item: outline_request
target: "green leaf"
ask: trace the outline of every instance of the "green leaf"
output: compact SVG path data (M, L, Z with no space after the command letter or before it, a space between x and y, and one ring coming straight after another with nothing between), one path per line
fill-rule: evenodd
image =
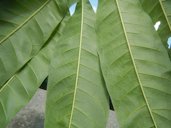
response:
M47 77L48 73L49 59L48 55L47 55L50 50L49 48L48 51L47 51L43 49L44 52L41 52L28 63L26 65L22 70L14 75L0 90L0 120L1 128L6 128L6 126L9 122L21 108L27 104L38 88L43 80Z
M171 82L170 69L171 71L171 64L166 51L157 33L154 29L152 21L142 8L139 0L103 0L99 2L99 7L97 11L97 31L99 42L99 53L101 65L102 70L108 91L114 105L120 125L120 128L170 128L171 124Z
M80 1L81 0L63 0L61 3L61 0L55 0L58 4L59 6L60 4L59 8L60 6L61 10L66 10L67 9L68 11L68 9L71 5ZM66 14L66 12L64 11L63 12Z
M41 1L32 0L32 2L24 1L21 2L17 1L8 1L2 0L0 3L0 21L1 25L0 27L2 31L0 31L0 39L1 43L11 34L18 29L22 24L23 26L26 21L31 18L32 15L37 15L33 13L37 13L41 7L41 6L43 7L46 1L47 0L39 0ZM35 3L34 5L32 4L33 2Z
M0 88L10 79L33 57L39 52L41 48L43 48L49 38L62 19L63 17L60 13L60 11L56 2L52 0L38 0L40 1L34 0L30 0L29 2L25 0L21 0L23 1L11 1L11 3L8 2L10 1L0 1L0 36Z
M63 29L63 24L56 28L56 29L52 35L53 35L44 48L40 50L38 54L34 57L17 73L0 89L0 120L1 128L6 128L6 126L9 122L16 114L19 110L27 104L33 96L43 81L48 75L49 66L55 50L56 42L59 38Z
M153 23L154 24L159 21L161 22L161 25L160 25L158 30L156 31L158 32L161 39L164 45L168 51L171 58L171 50L168 49L168 46L167 41L170 36L171 38L171 1L169 0L163 0L165 1L159 0L140 0L143 8L144 8L144 9L149 15L152 19Z
M70 6L75 3L79 2L81 0L68 0L68 5Z
M74 127L83 128L104 128L108 117L108 99L103 80L101 74L99 66L99 62L96 49L96 36L94 30L95 15L91 7L86 0L82 0L77 6L78 7L75 14L72 16L66 24L63 34L59 40L59 44L56 49L55 56L52 62L50 71L47 96L46 107L45 128L53 128L55 127L60 128L76 128Z

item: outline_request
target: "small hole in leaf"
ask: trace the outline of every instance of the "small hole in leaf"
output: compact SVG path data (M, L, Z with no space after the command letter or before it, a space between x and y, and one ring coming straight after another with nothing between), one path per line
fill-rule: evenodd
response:
M75 12L77 3L75 3L71 5L69 9L70 15L72 16Z
M168 49L171 49L171 37L169 37L167 42L168 46Z
M155 30L157 31L159 28L161 24L161 22L159 21L157 21L154 26Z
M95 13L96 13L98 6L98 0L89 0L90 3Z

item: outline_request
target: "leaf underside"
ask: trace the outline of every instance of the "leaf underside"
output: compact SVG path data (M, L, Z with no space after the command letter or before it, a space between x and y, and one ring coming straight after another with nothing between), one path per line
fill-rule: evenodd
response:
M164 46L165 46L168 51L170 58L171 56L171 50L167 48L169 47L168 46L167 42L169 37L171 37L171 1L169 0L163 0L165 1L159 0L140 0L141 2L141 4L144 10L148 13L151 18L153 22L153 24L157 24L155 23L160 21L160 23L161 23L157 31L158 32L160 37L162 41Z
M150 18L147 14L142 8L139 0L104 0L99 2L99 7L97 13L97 33L99 41L98 47L101 65L102 70L108 91L114 105L121 128L169 128L171 125L171 110L170 112L171 104L171 81L170 74L171 64L166 50L162 44L161 40L157 33L154 29L153 24Z
M95 15L90 5L84 0L77 5L76 12L69 20L66 24L63 34L59 40L59 44L56 49L55 56L51 65L50 73L49 78L47 99L46 104L46 108L45 127L48 128L55 128L53 127L62 128L105 128L108 115L108 99L104 85L99 66L99 62L96 50L96 36L94 30Z
M47 98L46 102L45 123L45 128L105 128L109 111L108 92L110 96L118 117L120 128L170 128L171 124L171 63L168 56L171 52L167 47L167 40L171 35L171 0L100 0L96 18L88 0L38 0L8 1L2 0L0 3L0 97L0 127L5 128L8 123L22 107L26 105L34 94L44 79L49 75ZM73 2L78 2L76 13L70 17L65 15L68 8ZM162 21L158 31L155 31L153 25L158 21Z
M0 29L4 30L8 30L6 31L1 31L0 34L1 37L0 40L0 88L4 86L6 82L12 78L21 68L37 54L44 45L51 35L54 30L58 25L62 19L62 17L60 13L59 12L58 5L53 1L44 0L37 2L34 1L36 0L32 0L28 2L26 1L18 1L12 2L11 7L11 8L7 6L9 4L7 1L7 4L2 2L1 0L0 5L5 7L0 9L0 24L2 21L4 25L0 25ZM39 5L36 5L34 8L34 2ZM35 11L29 11L33 9ZM24 4L28 3L26 6ZM14 27L9 27L12 26Z
M8 83L0 89L0 123L2 128L5 128L6 126L9 122L21 108L25 106L30 100L35 93L38 88L44 79L47 77L48 73L49 64L50 64L51 50L50 46L47 46L39 52L39 54L32 59L21 71L15 74Z
M16 114L16 113L28 103L35 93L43 81L47 76L50 63L51 60L53 56L53 52L56 44L56 38L58 39L60 35L59 22L62 22L58 19L52 19L53 15L57 15L53 18L61 17L58 11L58 9L56 3L52 2L48 4L47 5L46 9L39 12L35 17L39 18L41 14L44 13L42 16L45 15L46 17L46 13L43 12L48 10L51 15L51 16L47 17L47 19L52 20L52 26L48 28L49 32L45 30L43 31L47 34L46 37L49 33L50 37L45 43L47 44L44 46L39 50L37 52L25 65L17 72L10 77L10 78L0 89L0 120L1 128L6 128L6 126L10 121ZM31 40L35 38L42 38L42 36L38 37L35 36L39 36L33 32L37 32L36 28L38 27L34 26L29 26L34 24L30 23L29 23L25 25L24 24L24 29L25 29L22 34L26 37L31 39ZM9 55L4 57L6 60L2 62L6 65L8 65L15 70L19 67L16 67L10 61L7 63L8 59L10 60ZM24 35L27 30L31 30L32 28L32 27L37 27L33 28L35 31L32 31L32 38L26 36L28 36L29 35ZM16 49L14 50L18 50L18 55L22 56L22 52L27 50L26 46L25 49ZM26 45L27 41L27 40L23 39L20 43L22 43L22 46ZM0 47L4 46L9 43L7 42L2 42L2 44L0 44ZM51 22L46 23L41 21L40 24L41 22L42 26L48 24L50 25ZM1 72L4 70L1 70L0 74L5 75L6 72ZM53 10L53 14L48 8L50 8L51 7L55 7L50 10ZM22 27L20 30L16 31L16 33L11 37L13 38L18 31L21 31ZM8 53L11 54L9 51L3 54L4 55ZM11 42L15 44L19 43L18 42ZM5 68L0 65L1 69ZM0 79L1 83L4 79ZM58 34L56 31L59 29L59 30ZM36 43L42 43L37 40L38 42ZM32 22L32 20L31 20L27 22ZM3 52L4 51L0 51L0 53ZM53 31L52 35L51 31ZM41 32L40 35L42 34Z

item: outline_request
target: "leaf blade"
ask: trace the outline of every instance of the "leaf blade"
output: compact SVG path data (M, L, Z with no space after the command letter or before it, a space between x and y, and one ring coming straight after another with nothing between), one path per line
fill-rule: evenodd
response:
M46 106L46 114L45 127L52 128L50 127L69 128L78 127L83 128L90 127L97 127L101 128L105 127L108 113L108 101L102 79L99 70L98 57L96 51L96 42L95 35L93 27L94 20L94 15L93 11L90 6L87 5L86 1L80 1L76 13L71 17L66 25L66 27L60 40L60 44L57 49L59 49L55 52L56 57L52 63L50 72L48 90ZM97 118L95 121L95 117Z
M169 100L168 98L164 99L163 94L170 89L169 85L170 81L166 79L170 77L167 73L170 69L170 63L167 54L165 50L161 44L160 39L154 30L151 21L147 15L142 9L139 1L129 1L123 0L107 1L105 0L100 2L99 9L97 12L98 17L97 22L97 32L99 40L99 52L102 71L106 82L107 88L112 99L120 123L120 127L124 128L157 127L155 128L164 127L169 127L170 123L163 121L161 124L161 121L154 112L154 108L170 106L171 105L162 106L162 103L166 104ZM163 98L163 101L158 101L157 103L156 92L155 93L146 87L149 86L154 89L158 88L161 92L162 89L164 92L159 93L157 97L161 99ZM157 76L150 79L142 75L144 73L150 75ZM161 87L164 82L164 88ZM158 87L154 86L155 83ZM156 42L158 46L155 45ZM155 80L158 82L154 82ZM104 7L102 6L107 5ZM156 101L157 105L155 103Z
M16 114L16 113L28 103L35 93L43 81L48 75L49 66L52 58L53 58L53 52L55 48L56 44L56 42L60 36L60 31L62 30L62 26L58 26L60 27L57 27L53 34L54 37L51 37L45 47L40 50L38 54L29 61L26 65L9 80L8 81L0 90L0 116L3 118L0 118L0 123L2 128L5 128L6 126L9 122Z
M169 49L168 50L168 45L167 43L168 39L171 35L171 21L169 19L169 15L171 12L168 7L171 6L171 4L168 0L164 1L159 0L157 1L154 0L150 1L151 2L144 0L139 1L141 2L142 6L144 9L149 15L152 18L153 24L156 24L156 22L160 22L160 25L157 31L159 34L164 46L165 46L168 51L170 57L170 53L171 53Z
M53 1L46 1L46 3L41 3L39 8L34 12L38 15L31 15L31 19L30 20L23 23L19 24L19 29L14 30L15 32L3 41L4 42L0 44L0 69L4 72L0 72L0 87L4 86L5 82L11 78L18 71L33 57L34 57L45 44L58 24L59 24L62 19L62 17L55 2ZM4 30L8 29L8 25L4 27L3 24ZM27 1L20 1L20 4L22 4ZM11 17L17 17L15 13L14 12L14 16L12 15ZM15 2L12 4L15 5L19 3ZM44 15L46 18L46 20L43 20ZM10 19L11 23L14 19ZM0 14L3 15L3 10ZM15 7L13 11L17 10ZM30 6L32 5L30 1ZM8 5L6 8L8 9Z

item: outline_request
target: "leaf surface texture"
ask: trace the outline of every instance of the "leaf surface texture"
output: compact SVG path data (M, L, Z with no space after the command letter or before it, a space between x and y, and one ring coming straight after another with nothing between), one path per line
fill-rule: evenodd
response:
M60 12L59 8L57 4L54 0L42 0L38 1L36 0L35 0L28 1L1 1L0 4L1 7L0 12L0 67L0 88L24 66L33 57L39 52L41 48L43 48L49 38L62 19L63 17Z
M48 91L46 105L46 109L45 128L52 128L56 127L61 128L105 128L108 115L108 99L106 91L104 85L100 70L98 57L96 49L96 37L94 29L95 15L87 0L83 0L78 3L76 12L69 20L66 24L63 34L59 40L59 44L55 53L55 57L52 62L50 71L48 87Z
M156 31L154 30L152 21L148 15L143 9L139 0L104 0L99 2L100 4L97 13L97 33L99 41L99 53L101 65L102 70L109 94L111 98L115 108L121 128L169 128L171 125L171 118L170 114L171 102L171 83L170 72L171 66L168 55L166 50L162 44L161 40Z

